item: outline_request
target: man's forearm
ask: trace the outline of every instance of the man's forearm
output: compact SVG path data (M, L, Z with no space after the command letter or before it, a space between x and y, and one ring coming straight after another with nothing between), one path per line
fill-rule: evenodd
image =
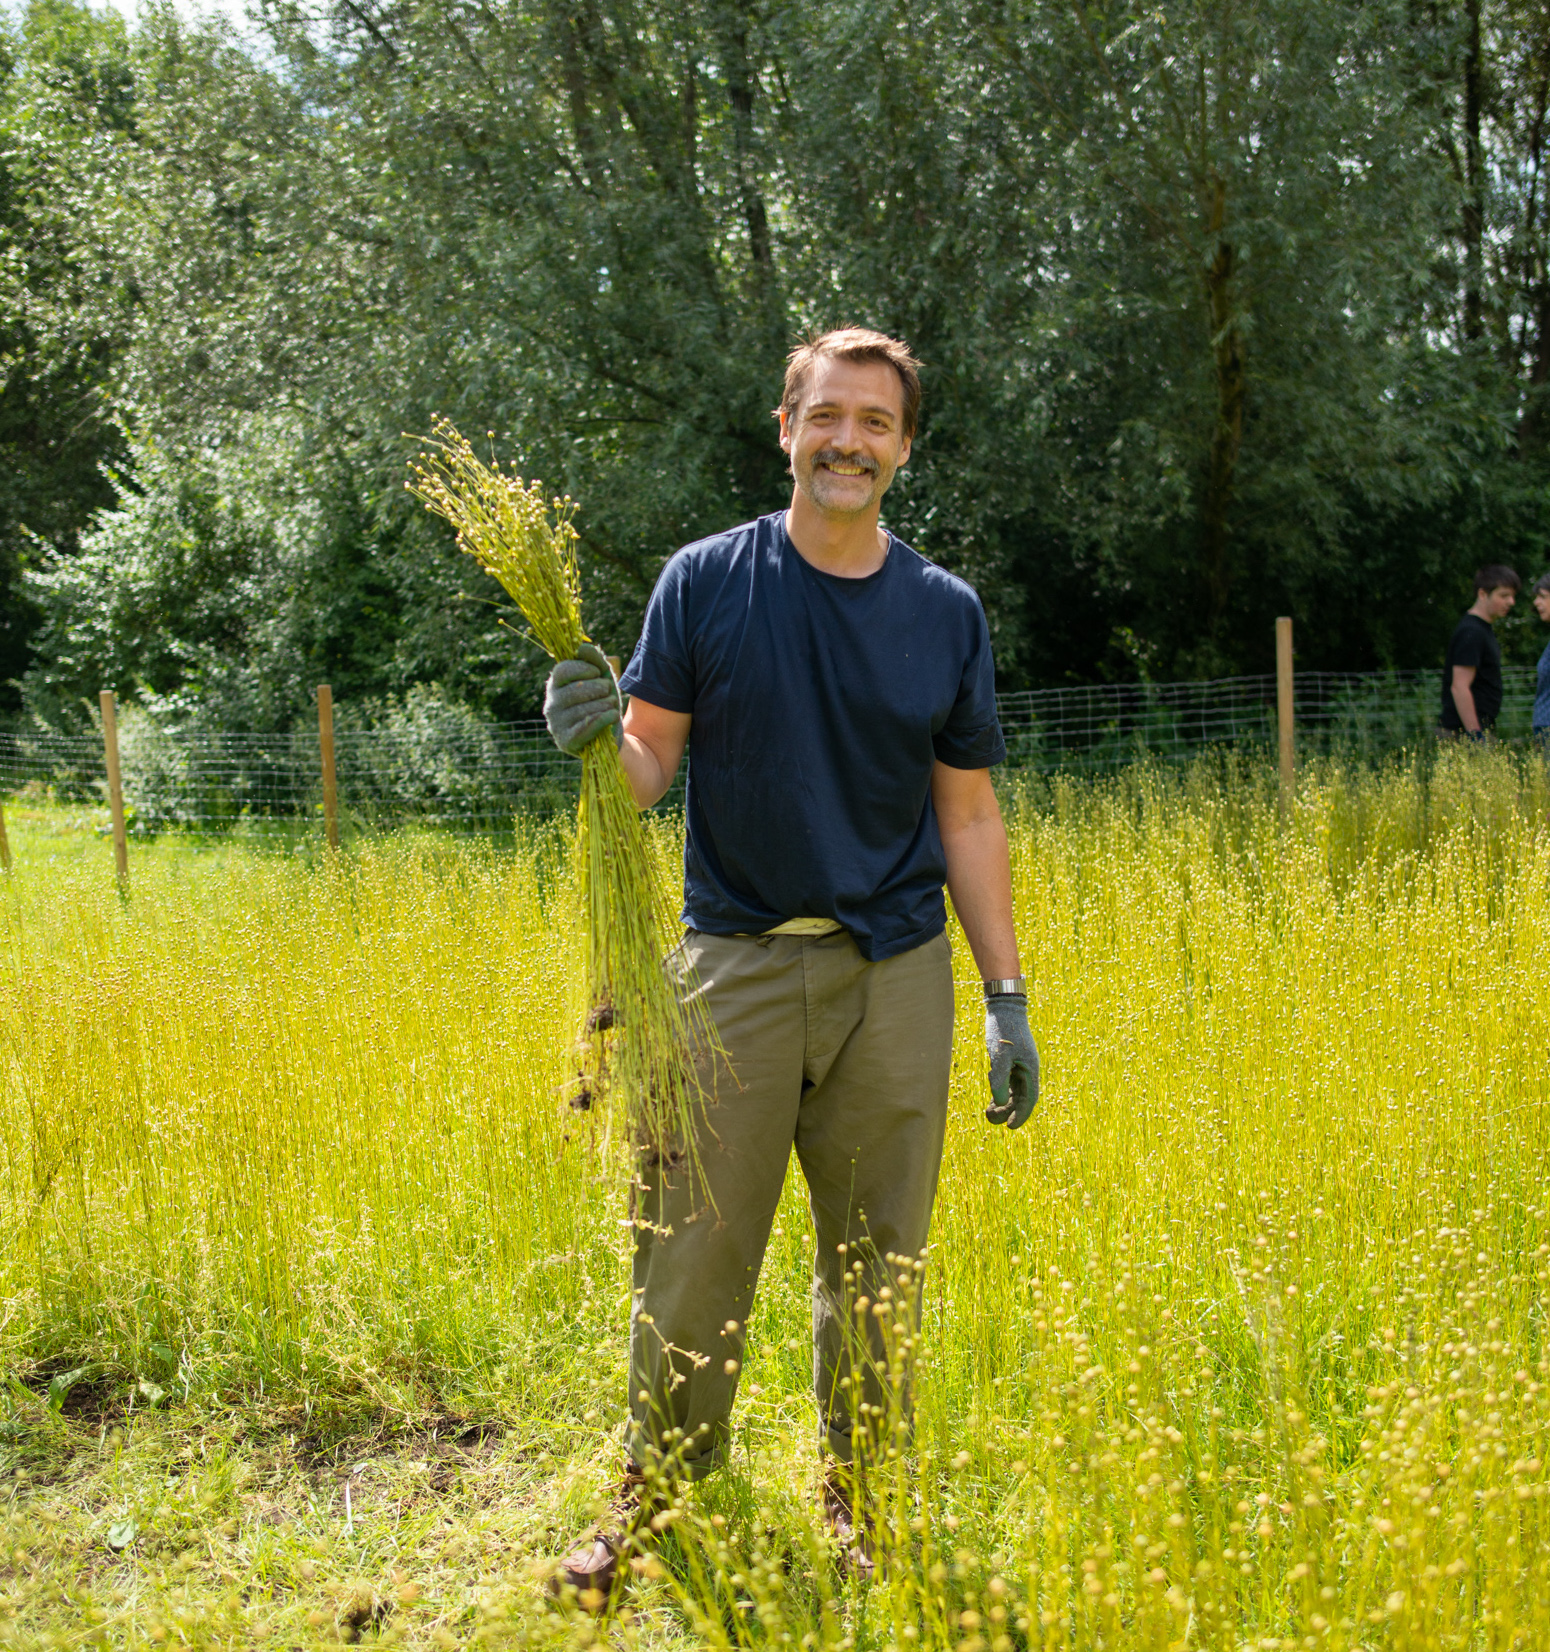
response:
M947 886L982 979L1017 977L1021 969L1013 919L1009 852L1004 823L997 814L967 824L942 838L947 868Z
M1465 729L1471 732L1479 732L1481 727L1472 691L1472 685L1458 683L1454 683L1451 690L1455 705Z
M642 810L650 808L665 794L671 784L673 776L662 772L662 764L650 746L636 736L626 733L621 740L619 755L637 807Z
M644 810L659 801L672 783L683 757L692 720L689 714L670 711L631 695L625 712L619 755L637 807Z

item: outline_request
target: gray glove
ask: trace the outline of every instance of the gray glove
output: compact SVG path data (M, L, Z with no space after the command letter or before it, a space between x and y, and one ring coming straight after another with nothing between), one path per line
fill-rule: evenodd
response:
M543 710L546 726L559 749L578 758L585 747L611 724L616 746L622 744L621 724L623 711L621 694L606 657L595 643L581 643L575 658L556 663L547 679Z
M1039 1058L1028 1021L1026 996L1019 994L999 994L986 999L986 1042L990 1065L989 1081L993 1104L984 1113L990 1123L1005 1123L1015 1131L1030 1117L1039 1097Z

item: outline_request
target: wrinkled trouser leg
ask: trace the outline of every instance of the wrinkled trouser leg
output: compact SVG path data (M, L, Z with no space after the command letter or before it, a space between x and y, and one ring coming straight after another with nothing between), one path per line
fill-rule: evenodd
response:
M755 1284L784 1181L800 1095L805 1012L798 940L712 937L691 931L666 964L683 994L702 992L737 1078L720 1065L715 1074L715 1102L698 1145L705 1184L715 1208L706 1210L704 1192L649 1152L638 1157L634 1203L636 1223L632 1278L629 1447L636 1462L675 1450L692 1478L710 1472L724 1452Z
M714 1212L684 1172L647 1152L637 1163L628 1445L637 1462L672 1452L692 1478L710 1472L724 1452L743 1353L744 1331L793 1145L807 1180L817 1237L814 1290L815 1386L827 1447L848 1459L853 1431L842 1330L846 1263L864 1261L871 1295L888 1252L915 1256L925 1246L944 1137L952 1026L951 958L945 935L897 958L869 965L848 936L725 938L690 932L667 963L682 991L702 993L736 1076L721 1069L700 1156Z
M847 1313L857 1291L876 1301L883 1285L899 1289L886 1260L891 1255L915 1259L926 1247L945 1134L953 1021L950 949L945 936L857 974L843 955L821 954L808 958L813 1009L807 1076L811 1082L800 1107L796 1148L808 1187L816 1238L813 1290L814 1380L822 1441L830 1454L844 1463L853 1459L856 1399L876 1407L884 1403L876 1367L886 1364L881 1327L876 1316ZM851 1364L864 1335L864 1356L856 1373Z

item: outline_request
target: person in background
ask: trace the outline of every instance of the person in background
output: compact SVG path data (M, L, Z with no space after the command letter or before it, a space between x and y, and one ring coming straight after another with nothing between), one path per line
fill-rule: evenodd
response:
M1493 626L1512 610L1522 581L1512 568L1499 564L1487 564L1475 576L1475 601L1456 626L1449 644L1443 673L1440 734L1483 741L1500 713L1503 695L1500 645Z
M1536 672L1536 689L1532 715L1532 728L1534 736L1541 746L1550 749L1550 643L1547 644L1538 661ZM1545 573L1537 580L1532 591L1533 605L1541 621L1550 625L1550 573Z

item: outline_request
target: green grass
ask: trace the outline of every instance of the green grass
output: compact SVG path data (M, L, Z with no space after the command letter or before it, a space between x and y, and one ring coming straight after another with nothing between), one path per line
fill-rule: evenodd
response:
M840 1575L815 1528L807 1345L810 1243L798 1179L790 1183L759 1290L728 1472L689 1495L605 1626L547 1598L545 1568L618 1473L627 1289L624 1171L595 1120L569 1112L582 942L564 830L534 823L501 851L417 836L363 844L345 857L135 845L130 896L114 890L110 847L51 810L8 810L15 864L0 912L0 1645L304 1647L352 1637L417 1646L563 1644L897 1647L1524 1648L1550 1645L1547 1093L1550 1089L1550 789L1537 762L1469 751L1379 770L1318 768L1283 829L1265 771L1218 762L1010 794L1019 921L1045 1065L1045 1100L1016 1137L985 1125L973 968L964 949L951 1125L918 1342L897 1344L919 1385L916 1439L878 1467L887 1567L869 1590Z

